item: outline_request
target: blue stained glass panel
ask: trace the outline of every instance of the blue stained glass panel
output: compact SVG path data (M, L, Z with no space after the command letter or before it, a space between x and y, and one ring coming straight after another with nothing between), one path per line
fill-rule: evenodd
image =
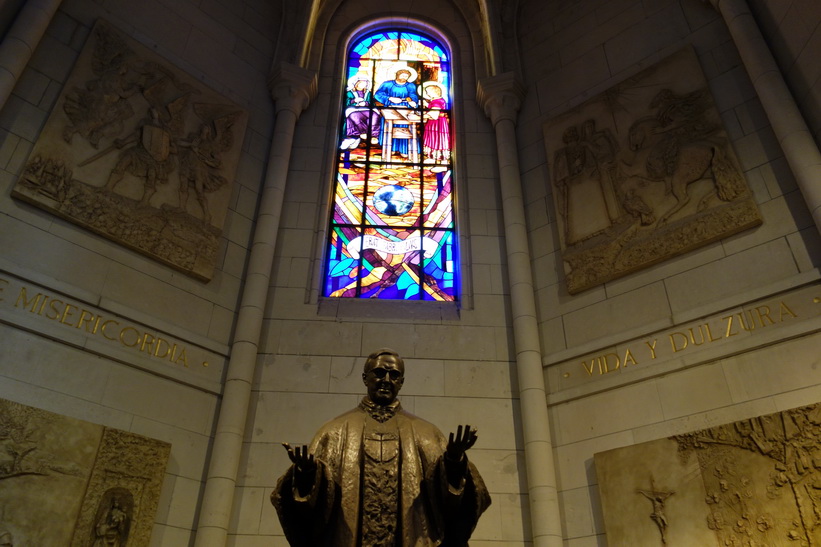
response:
M360 37L350 48L345 70L346 86L342 99L336 177L325 268L323 295L327 297L452 301L458 299L458 251L456 247L452 166L453 153L451 67L447 50L436 40L423 32L385 29Z

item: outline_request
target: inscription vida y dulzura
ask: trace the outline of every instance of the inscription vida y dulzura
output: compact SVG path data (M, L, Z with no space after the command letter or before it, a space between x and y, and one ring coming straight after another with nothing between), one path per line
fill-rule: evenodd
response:
M84 305L60 295L50 293L36 286L24 284L13 278L0 275L0 312L14 314L18 319L40 321L60 326L65 334L69 335L71 331L124 348L140 356L184 368L193 366L208 367L209 361L194 357L193 352L185 344L124 319Z
M821 296L810 288L774 300L716 315L641 339L629 342L620 348L606 350L586 356L564 372L563 378L577 377L574 368L583 378L595 378L630 368L676 357L739 339L745 336L753 336L774 330L779 327L818 317L821 312Z

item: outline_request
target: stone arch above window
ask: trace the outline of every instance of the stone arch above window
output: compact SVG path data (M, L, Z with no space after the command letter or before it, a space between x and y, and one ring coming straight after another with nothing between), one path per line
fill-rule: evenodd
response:
M453 301L459 300L458 255L453 168L452 71L450 52L440 41L416 29L383 28L370 31L353 41L347 51L344 76L347 88L343 94L335 163L335 178L322 295L336 298Z

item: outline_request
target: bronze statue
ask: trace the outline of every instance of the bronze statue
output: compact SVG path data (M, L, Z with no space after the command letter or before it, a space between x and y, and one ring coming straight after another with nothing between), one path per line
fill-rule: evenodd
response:
M281 478L270 496L288 540L293 547L369 547L466 546L480 515L490 504L490 497L478 472L465 454L477 441L477 429L461 425L448 439L433 425L403 410L396 396L404 383L404 362L396 352L383 348L368 356L362 376L368 393L357 407L323 425L310 445L294 446L283 443L293 464Z

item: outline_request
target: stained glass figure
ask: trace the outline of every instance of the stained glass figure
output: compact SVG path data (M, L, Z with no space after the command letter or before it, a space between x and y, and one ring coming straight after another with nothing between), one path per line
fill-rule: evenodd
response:
M401 30L384 30L361 37L349 49L338 144L335 190L327 254L323 295L329 297L451 301L458 300L457 254L452 168L453 135L451 121L451 77L448 53L437 41L421 33Z

